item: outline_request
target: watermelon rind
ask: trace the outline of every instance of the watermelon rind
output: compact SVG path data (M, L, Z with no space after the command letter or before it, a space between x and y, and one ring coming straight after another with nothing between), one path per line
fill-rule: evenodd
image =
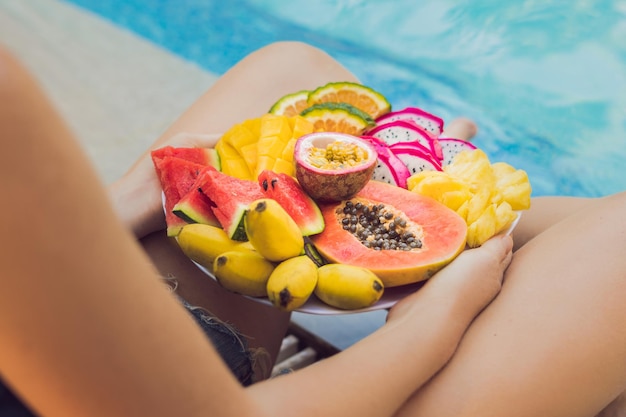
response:
M173 157L196 163L198 164L211 166L218 170L221 170L221 164L219 154L214 148L185 147L165 146L151 151L151 156L156 165L157 161L167 157Z
M206 166L187 160L171 156L153 156L154 166L158 176L163 192L166 227L167 227L167 236L173 237L177 235L180 230L187 222L174 214L172 210L182 197L189 192L201 171L207 168Z
M210 204L213 212L222 227L231 239L241 241L246 241L247 237L244 224L244 217L250 203L258 199L263 198L263 194L260 188L256 182L232 177L216 170L205 170L198 176L197 189L205 195L210 200Z
M204 148L207 155L208 161L207 160L208 165L214 167L216 170L221 171L221 160L219 154L216 149L212 148Z
M219 216L217 211L215 216L225 218L227 214L231 219L235 219L224 229L232 240L241 241L247 241L248 239L245 227L244 221L248 206L247 204L241 204L236 207L237 208L229 213L218 212L223 216Z
M186 195L182 197L176 205L172 208L172 212L177 216L189 223L198 223L221 227L221 226L210 206L210 201L201 193L196 188L192 188Z

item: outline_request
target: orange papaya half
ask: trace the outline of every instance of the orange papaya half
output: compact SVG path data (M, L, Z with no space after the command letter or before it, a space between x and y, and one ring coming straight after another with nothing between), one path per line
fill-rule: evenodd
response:
M322 256L330 262L360 266L369 269L381 279L386 287L394 287L426 280L454 259L466 247L467 224L457 213L435 200L401 188L378 181L370 181L354 198L336 203L324 204L320 206L326 226L320 234L311 237L316 248Z

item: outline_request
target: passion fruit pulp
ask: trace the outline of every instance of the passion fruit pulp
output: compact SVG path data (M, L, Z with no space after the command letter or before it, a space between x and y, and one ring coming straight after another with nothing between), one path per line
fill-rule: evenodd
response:
M317 132L300 137L295 145L294 153L296 177L301 186L314 200L322 202L334 202L349 199L357 193L370 181L377 163L377 153L373 147L358 137L349 134L329 132Z

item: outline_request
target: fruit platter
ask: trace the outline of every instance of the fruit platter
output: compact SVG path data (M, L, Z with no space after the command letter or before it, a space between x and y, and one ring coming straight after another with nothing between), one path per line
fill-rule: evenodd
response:
M152 160L162 187L167 235L176 240L182 251L204 272L227 290L286 311L298 311L315 314L342 314L388 308L415 290L467 248L476 248L495 235L512 232L522 212L530 207L531 186L526 172L505 162L491 162L485 152L466 140L444 136L444 120L416 106L394 111L385 96L367 86L351 82L333 82L310 91L301 91L279 98L266 114L238 123L221 136L214 148L181 148L168 146L152 151Z

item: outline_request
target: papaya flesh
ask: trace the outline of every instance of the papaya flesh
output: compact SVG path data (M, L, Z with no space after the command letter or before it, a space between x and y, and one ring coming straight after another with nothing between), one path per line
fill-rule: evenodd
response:
M348 203L353 205L357 202L364 204L384 205L386 211L391 211L407 221L417 233L418 244L404 250L367 247L355 234L345 228L344 212L346 200L336 203L320 205L326 226L323 232L311 238L319 253L330 262L359 266L369 269L382 280L386 288L404 285L425 280L452 261L466 247L467 225L463 218L455 212L432 198L420 195L398 187L377 181L371 181Z

